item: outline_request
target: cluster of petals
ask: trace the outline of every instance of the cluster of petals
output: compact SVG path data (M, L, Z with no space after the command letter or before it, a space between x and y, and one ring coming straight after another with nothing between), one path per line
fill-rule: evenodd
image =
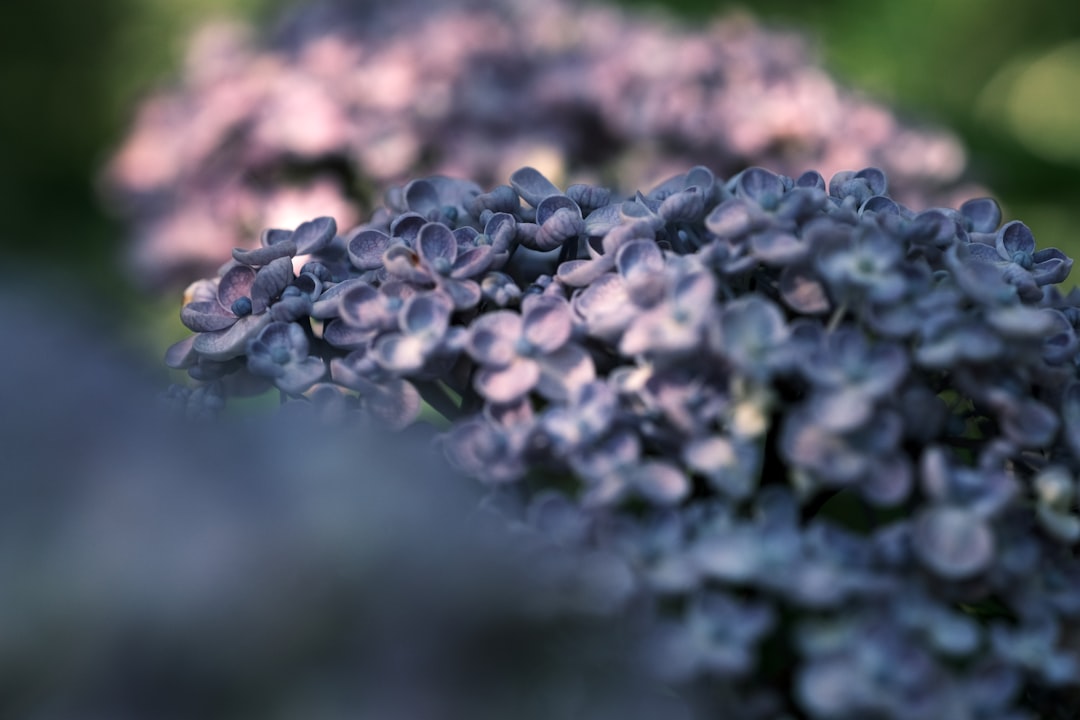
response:
M495 498L551 520L554 545L579 547L597 564L596 606L616 613L632 596L649 597L659 612L646 644L658 675L675 684L706 678L761 694L740 717L771 717L789 702L811 717L1013 717L1035 692L1062 693L1077 685L1080 651L1064 629L1080 622L1080 338L1080 293L1058 290L1073 262L1058 250L1037 250L1026 225L1003 221L997 204L987 199L917 212L889 197L885 173L874 167L825 178L812 170L793 178L754 166L725 179L699 165L646 191L575 185L562 189L534 167L521 168L493 189L438 175L398 187L369 221L340 235L329 217L262 234L261 248L237 251L216 277L193 284L180 318L196 334L172 347L166 360L210 388L187 396L220 408L225 397L276 387L285 406L314 409L337 422L360 418L398 428L438 425L436 440L449 462ZM776 642L792 649L794 667L778 690L763 655Z

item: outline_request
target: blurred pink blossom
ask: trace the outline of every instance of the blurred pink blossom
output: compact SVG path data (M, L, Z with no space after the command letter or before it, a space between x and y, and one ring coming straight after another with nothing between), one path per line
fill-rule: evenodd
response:
M891 196L914 208L949 203L975 192L959 186L967 159L956 138L940 130L905 126L887 109L837 84L819 65L804 35L765 29L745 14L718 19L704 28L689 28L657 14L642 15L566 0L538 3L516 0L401 1L352 7L343 1L309 4L284 17L270 40L257 43L253 29L240 25L208 25L192 39L180 80L147 99L137 110L130 132L105 169L103 183L110 205L132 226L131 267L135 280L147 288L182 283L225 261L232 246L253 246L263 226L291 227L306 217L332 214L345 229L371 210L385 189L409 176L438 173L466 176L484 185L503 183L514 168L533 164L558 183L618 179L619 190L634 191L698 163L725 177L753 164L794 176L811 167L825 174L874 165L888 172Z

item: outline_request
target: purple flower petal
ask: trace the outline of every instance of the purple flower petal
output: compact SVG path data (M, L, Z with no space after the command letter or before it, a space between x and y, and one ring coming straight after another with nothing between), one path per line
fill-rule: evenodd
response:
M621 201L598 208L588 214L585 220L585 234L591 237L602 237L623 222L620 212Z
M430 221L426 217L415 212L407 212L395 218L391 223L389 227L391 237L405 242L408 246L413 247L420 230L425 225Z
M352 286L346 291L341 294L339 302L339 314L341 319L353 327L364 330L389 329L396 318L396 313L389 310L388 298L377 288L367 283L362 282Z
M811 170L805 172L796 179L795 186L799 188L809 188L821 190L826 190L826 184L822 175L818 171Z
M383 267L383 255L392 243L391 238L381 231L372 229L362 229L354 234L350 233L346 238L349 258L353 265L360 270L364 271L377 269Z
M535 361L524 358L515 358L508 366L498 369L486 366L481 368L476 374L474 380L474 387L485 399L495 403L510 403L524 396L534 388L539 380L541 373L539 365Z
M327 320L340 316L342 297L350 290L359 285L365 285L370 284L359 278L350 278L326 288L312 304L311 316L316 319Z
M469 355L482 364L498 367L504 367L510 364L517 355L515 346L522 333L522 317L516 313L509 311L496 311L479 316L470 326L466 349Z
M284 241L253 249L233 248L232 255L235 260L245 265L258 267L266 265L279 258L297 255L297 248L290 238Z
M685 473L670 463L661 461L649 461L635 467L631 473L630 480L634 490L644 498L656 504L663 505L674 505L686 498L690 490L690 483Z
M194 348L203 358L220 361L227 360L240 356L245 353L248 340L253 337L271 322L271 317L264 313L259 315L250 315L239 319L228 329L215 332L202 333L196 336L194 343Z
M1016 339L1039 339L1047 336L1057 325L1056 311L1017 304L990 307L986 314L987 322L1005 338Z
M623 244L615 254L615 264L618 271L626 280L633 282L638 276L662 274L665 268L663 252L653 240L634 239Z
M880 459L868 473L859 487L865 498L878 507L894 507L905 501L910 494L914 483L911 465L904 456L894 455Z
M192 335L170 346L166 351L164 361L167 366L174 369L186 369L195 365L198 359L198 354L194 349L194 342L198 335Z
M969 230L973 232L988 233L993 233L997 230L1002 218L1001 210L997 202L991 198L978 198L967 201L960 206L959 211L969 225Z
M866 200L859 209L859 214L864 217L870 214L879 215L889 215L898 216L902 215L900 207L895 201L888 197L883 195L874 195Z
M462 471L491 483L504 483L514 481L524 474L526 469L520 453L521 441L517 436L506 432L483 416L478 416L456 424L448 435L444 446L448 459Z
M885 174L881 169L874 167L869 167L855 173L854 177L865 180L870 190L873 195L882 195L886 194L887 188L887 182Z
M422 368L427 358L427 348L423 338L417 336L394 333L380 336L373 344L371 350L372 357L383 367L393 372L400 373L416 372Z
M750 497L758 487L760 476L761 452L756 445L720 435L712 435L691 441L682 452L683 459L692 469L705 475L712 486L718 491L735 500L742 500Z
M639 461L641 452L640 438L633 432L626 430L619 430L590 447L585 452L571 458L571 464L576 472L588 479L593 480L616 474L623 468L631 466Z
M569 210L571 216L582 217L581 209L574 201L565 195L557 194L544 198L536 208L535 221L538 225L542 226L546 223L560 211L564 209Z
M538 380L538 391L550 400L564 402L588 383L596 379L595 366L589 353L573 342L565 345L555 352L538 358L541 374Z
M291 241L293 232L289 230L272 228L264 230L261 234L260 239L262 247L269 247L285 243Z
M445 296L435 293L420 293L407 300L399 317L399 325L403 333L436 337L443 337L449 325L449 319L453 309Z
M534 295L526 297L523 307L521 336L536 350L545 354L553 352L565 344L572 332L572 317L569 304L564 300L555 296Z
M490 268L494 259L494 254L492 246L481 246L469 249L459 255L450 271L450 277L461 280L474 278L482 274Z
M1036 449L1045 447L1051 442L1057 433L1060 423L1057 415L1050 407L1033 399L1024 397L1014 399L1003 407L1001 421L1004 435L1021 447Z
M831 306L826 289L819 278L809 266L801 265L789 265L781 272L779 286L782 299L792 310L807 315L821 315L829 312Z
M337 234L337 225L333 217L320 217L301 224L295 229L291 237L297 248L296 252L301 255L315 253L327 247Z
M624 201L619 207L620 216L626 225L641 222L658 227L663 224L663 220L654 213L647 199L638 192L636 198L632 200Z
M215 301L195 302L189 303L181 309L180 318L182 323L188 328L196 332L211 332L223 330L233 325L237 320L237 316L223 308L219 302Z
M483 193L475 197L468 206L469 212L475 217L479 217L486 209L498 214L513 213L520 209L520 199L516 192L509 185L499 185L487 193Z
M417 254L411 249L404 245L393 245L387 249L383 256L383 264L388 272L399 279L423 285L430 285L433 281L433 277L423 265Z
M365 349L350 352L345 358L335 357L331 359L329 365L331 378L335 383L362 394L373 392L378 384L370 378L383 374L381 368L378 364Z
M571 287L587 287L614 267L614 257L610 255L603 255L590 260L575 260L562 263L555 274L559 281Z
M971 259L982 262L994 264L1001 263L1003 260L998 250L994 247L980 243L972 243L967 246L967 252Z
M310 298L305 295L288 295L275 302L270 308L269 313L275 322L294 322L302 319L306 320L310 316L312 305Z
M716 178L713 172L706 166L699 165L694 167L685 174L685 184L686 188L699 187L704 195L708 195L712 190L716 184Z
M649 221L644 220L626 222L614 228L603 236L601 246L604 255L613 257L622 245L632 240L639 239L656 240L656 230Z
M416 239L415 246L417 254L430 269L439 274L448 274L457 256L457 241L451 229L442 223L428 223L422 227Z
M258 339L268 347L272 349L283 349L288 353L290 358L296 360L306 357L309 349L309 344L306 333L297 323L272 322L259 333Z
M746 295L731 301L723 307L715 327L717 334L713 343L714 349L729 358L734 365L744 372L755 374L763 371L768 372L769 367L784 359L777 356L777 350L787 338L789 333L781 310L771 302L757 295Z
M1074 261L1057 248L1049 248L1033 253L1033 259L1034 265L1031 271L1035 281L1040 286L1061 283L1068 277Z
M961 359L979 362L989 362L999 357L1005 350L1005 345L1001 337L983 325L969 323L945 325L923 339L922 343L915 349L914 358L922 366L937 369L947 368Z
M391 429L396 431L404 429L418 418L423 406L423 401L420 394L412 383L400 378L388 378L375 385L375 389L362 394L365 408Z
M701 191L696 187L690 187L666 198L657 210L657 214L669 223L696 222L704 215L705 207L705 200Z
M760 204L767 202L771 199L778 200L784 190L780 177L774 173L759 167L751 167L742 171L736 180L735 191L737 197L750 199Z
M617 338L636 315L640 312L628 296L624 282L620 276L611 274L601 277L573 296L572 307L576 314L584 320L588 334L603 340L611 342Z
M533 167L524 167L514 172L510 177L510 184L519 196L535 208L548 196L560 194L559 189Z
M285 371L273 381L276 386L287 393L298 395L304 392L324 377L326 373L326 367L324 361L317 357L307 357L302 360L285 366Z
M265 311L273 300L280 296L281 292L294 280L294 275L291 257L282 257L261 268L257 273L251 288L252 314L257 315Z
M973 512L959 507L940 506L923 510L915 519L912 534L912 545L920 560L937 575L950 580L961 580L971 578L986 569L993 561L996 545L993 533L985 520Z
M784 265L801 260L809 254L809 246L801 239L789 232L775 230L756 233L750 237L750 246L754 255L766 263L776 265Z
M1030 228L1019 220L1007 223L998 230L996 237L996 246L1002 259L1010 259L1017 253L1033 253L1035 249L1035 240Z
M509 251L515 242L517 222L514 216L505 212L497 212L485 224L484 233L489 238L493 252L499 253Z
M723 202L710 212L705 221L706 226L709 231L720 238L737 238L749 232L758 226L757 214L752 211L747 201L741 198L732 198Z
M455 310L466 310L476 307L480 302L482 295L479 284L472 280L461 280L451 277L439 277L437 281L437 288L450 299Z
M537 250L546 251L556 248L568 241L579 236L585 232L585 224L579 212L566 208L559 208L539 229L535 237L528 243L523 241L522 244Z
M441 205L438 193L434 185L426 179L417 179L408 183L404 189L404 199L409 210L426 217L433 211L441 211Z
M822 426L832 432L840 433L853 430L864 424L872 417L874 409L874 399L859 388L842 388L813 395L809 402L812 414Z
M345 322L341 318L336 318L327 323L323 330L323 339L335 347L348 350L357 350L367 347L371 340L376 334L375 330L355 327Z
M586 184L573 184L567 188L566 196L575 202L581 209L584 214L601 207L607 206L611 201L612 193L610 189Z
M484 241L481 237L481 233L476 228L468 225L454 228L452 232L459 252L475 247L479 243Z

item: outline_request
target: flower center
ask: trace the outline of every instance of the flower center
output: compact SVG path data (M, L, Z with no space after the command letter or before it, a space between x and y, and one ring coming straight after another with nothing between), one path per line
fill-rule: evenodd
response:
M857 272L863 275L873 275L877 269L877 265L872 257L864 255L858 258L855 265Z
M438 274L444 276L449 275L452 266L449 260L444 257L440 257L433 260L431 264L432 269Z
M774 211L778 208L780 201L780 196L772 192L765 192L758 201L762 209L770 212Z
M252 313L252 302L250 298L246 296L242 296L234 301L231 306L231 312L238 317L243 317Z
M524 336L520 336L515 343L515 352L519 355L525 357L530 357L534 355L538 352L538 347Z
M1012 253L1011 261L1026 270L1030 270L1033 266L1034 262L1031 253L1020 251Z

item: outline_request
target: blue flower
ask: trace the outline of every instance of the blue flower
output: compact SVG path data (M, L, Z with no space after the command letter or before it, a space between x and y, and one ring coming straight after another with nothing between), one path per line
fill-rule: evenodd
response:
M451 299L456 310L469 309L478 304L481 296L479 285L472 279L479 276L491 266L493 249L488 245L475 246L459 253L457 239L449 227L440 223L428 223L421 228L415 240L415 249L403 244L390 244L383 254L383 264L389 274L399 279L426 288L435 287Z
M296 323L272 322L264 327L247 345L248 369L254 374L270 378L278 388L287 393L296 395L302 393L326 374L326 366L321 358L309 356L309 341L304 329Z
M776 614L770 606L760 602L740 600L727 593L715 591L698 594L693 597L683 619L662 627L652 651L659 670L666 677L682 680L702 675L718 678L734 678L748 676L757 664L757 645L776 623Z
M722 306L719 313L714 314L709 326L709 345L712 352L725 358L739 374L754 378L763 379L788 367L791 361L786 348L789 332L782 313L774 303L757 296L748 296L730 301Z
M485 314L476 320L470 328L464 349L481 365L473 381L478 392L493 403L512 403L534 390L552 399L567 398L574 389L594 379L595 373L591 356L572 340L573 322L569 305L564 299L550 295L530 295L522 302L522 314L501 310Z
M610 506L623 500L628 496L638 497L660 506L676 505L690 493L690 481L686 473L676 463L665 460L642 457L641 441L635 433L627 430L617 430L603 439L572 454L569 459L570 466L584 480L586 488L582 501L586 506Z
M212 299L189 302L181 309L181 321L190 329L197 332L208 332L224 330L232 326L240 318L252 314L253 306L251 295L257 273L255 269L244 265L236 265L228 270L218 281L216 289L206 288L206 294L213 293Z
M888 196L878 169L838 173L829 185L814 171L793 179L753 167L723 182L703 167L672 178L643 194L575 184L565 192L528 167L488 194L467 183L426 179L397 190L369 223L338 239L328 221L265 234L262 248L238 256L217 278L193 285L182 317L197 333L169 349L166 361L205 386L169 395L180 414L214 415L225 396L277 384L285 412L308 424L403 428L425 436L429 421L444 428L437 443L452 466L480 481L487 522L506 524L531 573L509 605L539 616L602 616L645 637L646 666L680 695L702 699L704 710L760 720L791 711L815 718L1010 717L1077 683L1078 646L1068 630L1080 615L1080 509L1080 293L1052 289L1069 265L1054 252L1037 253L1025 225L1001 222L1000 207L986 199L915 213ZM794 648L782 669L762 648ZM294 275L292 256L306 248L312 258Z
M901 268L904 252L902 244L876 226L861 225L848 232L839 234L829 243L817 250L816 267L827 284L832 297L839 303L872 302L890 302L902 297L906 287L906 279Z
M455 424L443 438L441 443L446 456L459 470L492 484L503 484L519 480L530 468L525 452L535 428L535 417L527 403L517 403L485 408L484 412Z
M433 358L440 355L451 355L459 349L454 339L460 334L450 332L450 318L453 308L450 300L439 292L422 292L410 296L403 302L396 316L397 331L380 334L373 342L371 349L372 357L386 369L396 374L418 373Z

